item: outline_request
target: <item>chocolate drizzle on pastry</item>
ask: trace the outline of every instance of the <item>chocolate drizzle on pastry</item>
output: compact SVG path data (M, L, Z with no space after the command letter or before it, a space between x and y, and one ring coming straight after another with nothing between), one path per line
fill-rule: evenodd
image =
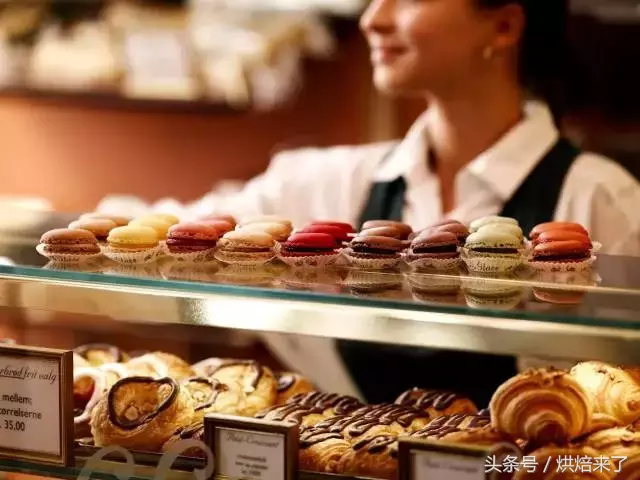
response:
M389 435L377 435L379 436L368 437L361 440L353 444L352 448L356 451L360 450L366 447L368 452L373 454L380 453L386 449L389 446L393 444L397 441L396 437Z
M124 356L122 350L115 346L108 344L104 344L97 343L93 344L88 344L80 346L74 349L75 353L88 360L89 352L94 351L101 351L106 353L112 358L111 362L116 363L122 362L124 360Z
M295 383L295 379L294 375L285 373L283 374L278 374L277 377L278 384L277 385L277 392L280 393L285 391L292 387Z
M308 415L315 414L322 414L325 410L320 407L286 403L288 404L271 407L256 414L256 418L267 418L274 421L291 421L298 424L302 422L303 418Z
M193 439L202 440L204 433L204 426L202 423L198 423L178 430L176 433L182 440L189 439Z
M363 405L359 400L354 397L330 393L323 393L315 391L304 393L296 394L289 399L286 404L297 404L303 406L316 407L322 410L332 408L337 415L343 415L351 412L359 408Z
M193 398L198 402L195 408L195 411L206 409L210 407L214 404L221 393L229 390L229 387L215 379L212 379L200 377L194 377L186 380L183 384L184 385L191 383L205 385L210 388L209 394L207 398L202 400L192 395ZM186 389L189 389L188 385Z
M438 439L455 432L488 426L491 422L490 418L486 416L458 414L439 417L435 419L422 429L415 432L410 436L420 438L429 438ZM460 426L466 421L464 428Z
M419 409L433 408L439 411L444 410L452 406L455 400L462 398L460 395L451 392L432 390L425 390L417 388L413 388L402 393L394 402L397 405L412 406Z
M237 366L245 366L249 367L252 371L253 377L250 384L253 390L255 390L263 374L263 369L262 365L258 362L254 360L222 360L218 365L214 366L210 369L209 374L212 376L222 369Z
M301 433L299 443L301 449L305 449L322 442L333 439L338 440L344 439L340 433L329 432L325 430L320 430L315 428L311 428Z
M171 378L167 377L159 379L154 379L150 377L128 377L120 380L113 385L108 394L108 417L110 422L119 428L125 430L131 430L150 422L158 415L171 406L177 399L180 387L176 381ZM128 385L135 384L148 384L169 385L171 389L170 394L160 403L156 409L149 413L132 420L124 418L115 411L115 398L119 389ZM132 402L124 407L125 410L134 404Z

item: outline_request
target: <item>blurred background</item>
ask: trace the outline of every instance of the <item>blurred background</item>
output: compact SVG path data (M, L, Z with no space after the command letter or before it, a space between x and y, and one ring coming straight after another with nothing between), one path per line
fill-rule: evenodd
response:
M424 106L421 100L396 100L380 97L372 89L367 49L356 22L367 0L0 0L0 198L21 198L26 204L66 211L89 211L107 194L136 194L149 203L168 196L183 202L195 200L226 179L243 181L263 171L272 155L282 149L313 145L356 144L402 136ZM563 121L566 131L583 146L616 158L637 172L640 162L640 7L637 0L573 0L571 25L572 59L570 67L572 85Z

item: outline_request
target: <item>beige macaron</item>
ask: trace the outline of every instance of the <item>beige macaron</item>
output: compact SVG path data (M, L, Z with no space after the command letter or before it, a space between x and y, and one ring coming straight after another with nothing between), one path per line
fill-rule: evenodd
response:
M263 232L272 236L276 241L283 242L289 237L292 231L291 225L282 223L270 222L268 223L253 223L246 225L240 227L239 231Z

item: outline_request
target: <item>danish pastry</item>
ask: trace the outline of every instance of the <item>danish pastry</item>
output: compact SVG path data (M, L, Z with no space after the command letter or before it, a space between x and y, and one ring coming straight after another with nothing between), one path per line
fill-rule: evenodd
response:
M119 378L100 368L91 367L75 368L73 378L74 384L73 388L74 400L74 434L75 438L85 438L91 436L90 420L92 412L100 399L105 395L108 390Z
M238 406L238 415L247 416L253 416L257 413L275 404L277 396L277 382L271 370L257 362L252 360L226 360L211 372L210 378L215 379L224 384L239 395L240 399Z
M128 360L127 354L117 347L109 344L97 344L88 344L80 346L74 349L74 353L85 359L91 366L99 366L106 363L120 363Z
M169 353L159 352L154 352L143 355L130 360L125 364L132 376L146 376L156 378L170 377L179 381L188 378L193 377L195 374L191 366L178 357Z
M181 428L176 431L173 436L166 441L162 448L163 452L168 451L172 446L180 441L193 439L195 440L204 441L204 425L201 423L196 423L187 427ZM188 448L180 454L184 456L196 458L206 458L205 453L199 448Z
M588 431L592 420L593 404L589 395L573 376L565 372L553 369L541 369L526 372L513 377L498 388L491 399L490 406L493 427L516 438L528 440L535 445L546 445L551 443L564 444Z
M276 374L277 382L277 395L276 404L285 404L292 396L303 393L306 393L314 390L314 387L308 379L296 373L290 372L280 372Z
M230 359L220 358L216 357L212 357L198 362L192 365L192 369L194 370L196 375L202 377L211 377L212 375L223 363L231 361Z
M445 415L458 414L472 414L478 411L476 405L469 399L455 393L442 391L414 388L404 392L395 400L394 404L413 407L426 412L430 418L434 418Z
M330 473L335 473L338 462L344 453L348 451L350 447L350 443L343 438L341 434L337 433L331 433L324 430L320 430L313 428L301 431L299 445L299 468L303 470Z
M302 406L315 407L322 409L325 416L330 417L337 415L344 415L352 412L364 406L359 400L354 397L332 393L325 393L314 391L298 394L293 396L288 400L287 404L297 404Z
M232 390L226 385L214 379L199 377L194 377L183 382L181 385L191 396L194 402L195 420L201 423L207 413L215 413L238 414L238 406L241 400L238 394Z
M593 402L595 413L608 415L618 420L621 425L629 425L640 418L640 387L631 375L624 370L601 362L590 361L577 364L571 370L571 374L582 387L587 391Z
M613 476L610 467L599 469L594 468L597 459L602 455L590 447L546 447L535 451L528 457L533 468L520 468L514 475L513 480L611 480ZM573 460L568 464L564 460L568 458ZM577 464L579 459L581 459L582 468Z
M365 437L353 444L342 456L336 466L337 473L392 480L396 477L398 466L397 455L398 457L397 436L393 435L376 435L369 437Z
M118 381L99 401L91 416L91 430L96 446L118 445L130 450L159 451L167 441L178 429L191 425L194 417L194 405L191 395L174 380L168 377L157 379L146 377L128 377Z
M283 421L295 423L305 427L313 426L319 422L327 418L324 413L326 411L322 408L313 406L308 406L291 403L283 405L276 405L259 412L254 417L272 421Z
M458 432L490 426L491 422L489 417L478 415L455 414L439 417L430 422L427 426L414 432L411 436L428 440L437 440L442 438L447 435Z
M73 369L80 368L90 367L91 365L87 360L75 352L73 352Z

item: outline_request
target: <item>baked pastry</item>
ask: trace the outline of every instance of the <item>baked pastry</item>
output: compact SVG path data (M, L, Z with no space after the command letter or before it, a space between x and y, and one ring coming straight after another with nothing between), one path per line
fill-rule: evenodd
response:
M270 369L253 360L225 360L217 368L212 370L210 377L228 386L232 390L238 394L240 398L237 407L238 415L247 416L253 416L257 413L275 404L277 397L277 381Z
M95 343L96 344L88 344L80 346L74 349L74 353L85 359L91 366L98 366L109 363L115 363L126 362L128 359L128 355L118 347L112 345Z
M229 359L216 357L212 357L198 362L192 365L192 368L197 376L202 377L211 377L214 372L224 363L233 360Z
M596 450L605 457L610 459L616 468L618 468L620 459L630 457L634 455L640 455L640 432L633 426L627 427L618 427L600 431L588 436L584 441L583 444ZM623 467L626 466L623 461Z
M454 414L439 417L430 422L427 426L415 432L410 436L430 440L438 440L447 435L457 432L486 427L491 425L491 420L489 417L480 415Z
M194 403L190 394L173 379L167 377L158 379L147 377L129 377L120 380L100 399L91 416L91 430L96 447L117 445L127 449L157 452L178 429L191 425L194 417Z
M563 444L588 432L592 420L593 402L584 388L567 372L550 368L529 371L516 376L501 385L493 395L490 404L493 427L516 438L527 440L538 446L552 443Z
M390 480L395 479L398 467L397 457L398 455L397 436L393 435L376 435L369 437L364 437L353 444L342 456L334 468L336 473L349 475L353 475Z
M284 405L276 405L261 411L254 416L258 418L271 421L278 421L291 422L306 427L313 426L327 418L325 415L325 409L318 407L306 405L301 405L294 403L288 403Z
M304 470L331 473L335 473L337 465L342 456L350 449L350 443L344 439L340 433L332 433L322 429L311 428L301 432L299 442L299 469Z
M238 414L238 407L242 401L237 392L229 388L229 386L222 383L215 379L200 377L194 377L181 383L181 387L185 389L191 396L194 402L195 420L199 422L203 422L204 416L208 413L215 413Z
M292 396L287 402L287 404L297 404L301 406L311 406L321 408L325 416L329 417L337 415L345 415L363 407L362 403L354 397L342 395L334 393L326 393L314 391L312 392L302 393Z
M186 427L178 429L165 443L162 447L162 451L165 452L169 450L177 443L183 440L195 440L204 441L204 427L203 423L199 422ZM191 447L182 452L181 456L197 458L206 458L206 453L199 448Z
M277 395L276 404L285 404L292 396L303 393L314 391L314 388L311 382L305 377L296 373L290 372L280 372L275 374L277 381Z
M490 446L498 443L512 441L511 437L495 429L489 425L479 427L469 428L444 434L440 438L441 441L451 443L457 443L477 445L483 445Z
M545 447L533 452L528 458L529 469L520 467L513 477L514 480L606 480L614 478L610 470L593 468L598 464L595 460L601 457L600 453L589 447ZM566 464L566 459L570 459L572 461ZM576 464L580 458L580 464ZM584 464L584 468L579 467Z
M631 455L623 462L621 467L621 471L616 473L615 478L617 480L637 480L640 476L640 455L637 451L635 454Z
M89 367L91 366L89 362L86 359L79 355L75 352L73 352L73 367L74 369L78 368L82 368Z
M476 405L469 399L455 393L442 391L414 388L404 392L393 402L398 405L410 406L426 412L430 418L434 418L445 415L458 414L472 414L478 411Z
M594 412L612 417L619 421L621 425L629 425L640 418L640 387L631 375L624 370L601 362L591 361L577 364L571 370L571 375L588 393L594 405Z
M99 367L82 367L74 369L73 381L74 417L74 438L86 438L91 436L90 420L92 412L100 399L104 396L111 386L117 382L121 377L113 370L109 370ZM123 371L121 376L126 376Z
M192 377L196 374L191 366L177 356L168 353L160 352L156 352L146 354L128 361L126 366L132 376L147 376L155 378L169 377L180 380Z

